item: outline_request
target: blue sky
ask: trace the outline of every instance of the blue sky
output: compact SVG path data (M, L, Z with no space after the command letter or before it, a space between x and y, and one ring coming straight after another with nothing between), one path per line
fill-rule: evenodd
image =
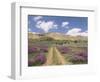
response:
M48 16L34 15L28 15L28 31L30 32L37 33L41 33L56 32L61 33L69 35L78 35L87 36L88 26L88 18L86 17L78 17L64 16Z

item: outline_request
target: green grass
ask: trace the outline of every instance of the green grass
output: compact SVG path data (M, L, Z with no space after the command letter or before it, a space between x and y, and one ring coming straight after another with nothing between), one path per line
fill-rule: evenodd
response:
M79 41L81 42L75 41L77 42L73 41L68 40L70 41L66 40L49 40L51 41L45 40L38 40L40 39L36 40L31 40L33 39L29 40L29 41L28 45L33 46L41 46L39 45L44 46L48 46L48 50L50 47L57 46L65 46L69 48L71 50L65 54L62 54L65 58L66 61L69 61L73 55L77 53L86 51L87 49L87 41L81 40ZM38 54L41 52L36 52L34 53L29 53L28 55L28 59L33 58ZM53 56L54 60L53 58L54 63L55 65L55 63L59 65L58 61L57 63L58 60L56 56L58 55L53 55L54 57ZM86 64L87 62L88 61L80 62L82 61L77 61L73 63L73 62L70 63L77 64ZM48 56L48 52L44 52L45 56L47 57ZM40 62L37 62L37 66L38 64ZM56 53L54 52L53 52L54 54Z

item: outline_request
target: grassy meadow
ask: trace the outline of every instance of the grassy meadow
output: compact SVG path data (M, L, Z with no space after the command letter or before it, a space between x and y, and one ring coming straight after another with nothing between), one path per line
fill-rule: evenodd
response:
M28 65L29 67L34 66L42 66L59 65L66 65L87 64L88 62L88 46L87 48L88 44L88 41L87 36L71 36L58 33L53 33L52 31L52 33L36 34L29 32L28 35Z

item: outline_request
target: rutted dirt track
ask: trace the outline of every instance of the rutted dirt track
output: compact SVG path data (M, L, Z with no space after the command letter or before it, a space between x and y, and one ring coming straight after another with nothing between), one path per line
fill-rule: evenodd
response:
M49 50L47 57L47 60L45 64L43 65L61 65L70 64L70 61L69 63L66 59L65 61L64 55L63 57L56 47L51 47Z

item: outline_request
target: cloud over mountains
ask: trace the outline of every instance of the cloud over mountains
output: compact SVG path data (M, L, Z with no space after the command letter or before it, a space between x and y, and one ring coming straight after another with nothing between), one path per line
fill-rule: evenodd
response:
M60 19L62 18L56 17L54 17L50 16L52 17L46 16L47 17L41 16L32 16L31 18L34 20L29 20L27 21L31 23L29 23L31 27L28 27L28 31L31 32L37 33L36 32L38 33L38 30L36 29L39 29L43 31L42 34L43 32L46 33L51 32L49 31L52 30L51 33L53 31L57 32L56 31L60 33L62 33L62 31L66 32L64 33L65 35L78 36L88 36L87 29L86 30L82 30L84 29L84 26L82 28L82 24L83 22L83 26L85 22L86 24L86 21L82 22L82 21L81 22L82 18L76 18L73 17L74 20L73 21L71 17L71 20L68 21L67 18L69 17L66 17L66 21L65 18L63 18L61 19L65 19L63 20ZM78 27L79 28L75 27L74 28L75 24L73 23L78 22L77 23L76 25L80 26L80 28ZM77 20L74 22L75 18ZM71 26L71 25L73 25L72 29ZM80 21L76 21L79 20L80 19ZM32 25L33 22L33 27ZM57 19L59 18L59 20ZM37 30L34 30L35 29ZM64 29L66 30L63 30Z

